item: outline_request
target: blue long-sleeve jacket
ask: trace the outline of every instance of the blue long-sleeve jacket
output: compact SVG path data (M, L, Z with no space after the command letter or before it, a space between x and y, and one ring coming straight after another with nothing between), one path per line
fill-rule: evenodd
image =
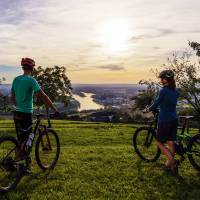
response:
M173 90L166 86L160 90L158 97L155 100L153 104L149 107L149 110L152 111L157 110L155 109L160 108L160 110L158 118L158 123L166 122L171 121L177 119L176 109L177 101L179 96L179 92L177 90Z

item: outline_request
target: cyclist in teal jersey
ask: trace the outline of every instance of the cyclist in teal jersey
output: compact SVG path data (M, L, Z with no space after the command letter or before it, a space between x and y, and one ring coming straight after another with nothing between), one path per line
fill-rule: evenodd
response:
M16 157L19 159L23 156L24 152L22 151L24 143L27 139L28 138L31 131L26 133L26 134L18 130L23 129L27 129L31 126L32 122L33 104L33 96L35 95L43 101L46 106L47 107L51 108L55 113L59 113L57 109L49 98L40 87L37 81L32 77L32 73L35 65L35 61L33 59L27 58L22 58L21 63L22 68L23 70L23 74L19 76L16 77L13 81L11 90L12 94L12 98L13 102L16 107L16 109L14 113L14 119L17 135L17 137L20 143L20 147L16 153Z

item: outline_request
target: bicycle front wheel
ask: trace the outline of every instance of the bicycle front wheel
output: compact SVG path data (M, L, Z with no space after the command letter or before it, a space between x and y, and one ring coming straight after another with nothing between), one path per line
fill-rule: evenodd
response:
M136 129L136 130L133 136L133 146L135 150L135 151L142 160L152 162L156 161L159 157L161 152L160 153L160 149L157 146L156 142L155 135L156 134L154 130L148 127L143 127Z
M3 137L1 138L0 139L0 192L7 192L10 190L15 188L19 181L21 177L20 168L16 161L16 148L18 147L18 143L16 139L12 137Z
M190 141L188 145L188 153L189 151L188 156L189 160L192 165L196 170L200 171L200 134L196 134L198 135L193 136Z
M59 158L60 150L60 144L58 136L56 132L52 130L48 130L46 133L45 131L40 134L36 142L35 152L36 160L37 163L40 168L44 170L51 169L55 166Z

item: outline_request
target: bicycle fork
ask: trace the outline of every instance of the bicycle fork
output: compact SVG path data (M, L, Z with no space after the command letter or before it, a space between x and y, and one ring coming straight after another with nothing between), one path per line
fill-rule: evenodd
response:
M150 146L153 139L153 133L152 135L150 130L152 129L149 128L146 139L145 140L144 146L149 147Z
M43 126L44 130L44 133L46 137L46 139L48 146L48 150L52 150L52 146L49 138L48 131L47 127L45 126ZM41 139L42 149L45 150L46 146L45 147L44 141L42 135L43 134L40 129Z

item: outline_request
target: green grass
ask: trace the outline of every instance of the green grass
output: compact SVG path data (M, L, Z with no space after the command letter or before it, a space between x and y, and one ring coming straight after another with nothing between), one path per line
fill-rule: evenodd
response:
M55 128L59 135L61 143L61 153L59 161L55 169L48 176L38 168L37 164L33 161L33 174L23 178L15 190L5 195L0 197L1 200L6 199L24 200L25 199L58 200L71 199L75 200L88 199L123 199L146 200L169 200L191 200L200 199L200 175L191 166L187 158L180 168L180 174L181 178L171 176L165 173L160 170L161 164L165 162L163 156L155 163L146 163L140 160L134 152L132 146L132 135L134 131L133 125L115 124L108 124L102 123L98 124L88 123L69 123L62 128ZM0 129L1 134L14 133L11 129L4 130Z

